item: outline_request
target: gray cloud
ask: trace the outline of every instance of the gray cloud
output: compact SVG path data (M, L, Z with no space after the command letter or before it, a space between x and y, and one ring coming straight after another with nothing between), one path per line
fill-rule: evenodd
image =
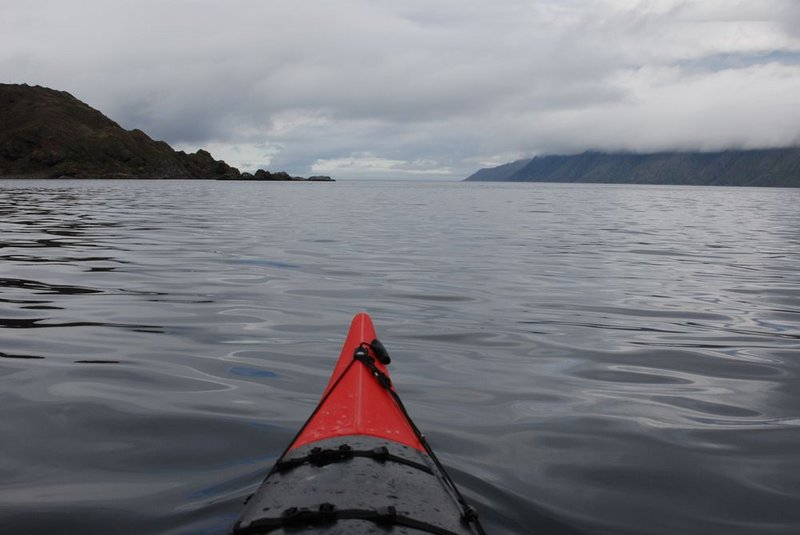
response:
M329 169L341 176L464 176L479 166L546 152L573 152L591 149L646 151L679 148L757 147L795 143L800 133L800 7L792 0L741 2L727 0L591 1L389 1L343 0L332 2L169 0L88 0L79 4L31 0L0 11L0 71L5 81L36 83L70 91L128 128L140 128L187 151L202 147L245 168L267 166L300 174Z

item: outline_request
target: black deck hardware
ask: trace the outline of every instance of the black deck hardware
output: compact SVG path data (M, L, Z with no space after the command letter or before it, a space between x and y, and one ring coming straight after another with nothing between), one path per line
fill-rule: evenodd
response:
M384 345L376 338L369 344L378 361L385 365L390 365L391 359Z
M285 472L303 464L311 464L315 466L323 466L333 463L346 461L356 457L370 458L378 462L383 463L388 461L403 464L433 475L432 469L424 464L410 460L406 458L391 454L386 446L379 446L369 450L355 450L347 444L342 444L336 449L315 447L305 456L278 460L274 466L271 472Z

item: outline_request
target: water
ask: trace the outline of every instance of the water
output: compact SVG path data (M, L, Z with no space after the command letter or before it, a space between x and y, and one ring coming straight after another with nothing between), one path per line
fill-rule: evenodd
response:
M330 184L109 181L1 181L0 196L0 533L212 534L224 531L318 400L353 313L368 310L393 357L392 376L409 409L491 533L798 533L800 518L800 190L582 185L341 182Z

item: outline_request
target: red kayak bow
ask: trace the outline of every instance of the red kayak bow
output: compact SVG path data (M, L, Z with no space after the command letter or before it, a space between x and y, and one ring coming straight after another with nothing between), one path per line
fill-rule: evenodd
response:
M424 448L406 416L392 396L393 387L385 388L376 378L373 370L354 358L354 354L359 347L369 352L373 341L377 340L374 326L369 315L362 312L354 317L347 337L335 368L318 407L288 450L327 438L355 435L368 435L401 443L422 451ZM388 379L388 371L380 359L374 359L373 366Z
M355 316L330 380L317 407L276 463L256 493L249 498L247 506L232 530L232 535L246 535L302 533L355 535L380 532L395 535L431 534L440 535L480 535L484 533L475 512L465 501L407 412L392 384L386 366L390 361L389 355L377 338L372 321L365 312Z

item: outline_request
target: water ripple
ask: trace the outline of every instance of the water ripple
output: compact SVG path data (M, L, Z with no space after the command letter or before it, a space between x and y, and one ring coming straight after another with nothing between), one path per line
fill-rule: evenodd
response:
M393 379L407 406L471 502L477 503L489 533L767 534L800 532L800 273L800 190L531 184L341 183L325 192L284 184L58 180L0 182L0 434L6 438L0 458L0 532L107 533L222 534L316 403L353 312L368 309L393 356Z

